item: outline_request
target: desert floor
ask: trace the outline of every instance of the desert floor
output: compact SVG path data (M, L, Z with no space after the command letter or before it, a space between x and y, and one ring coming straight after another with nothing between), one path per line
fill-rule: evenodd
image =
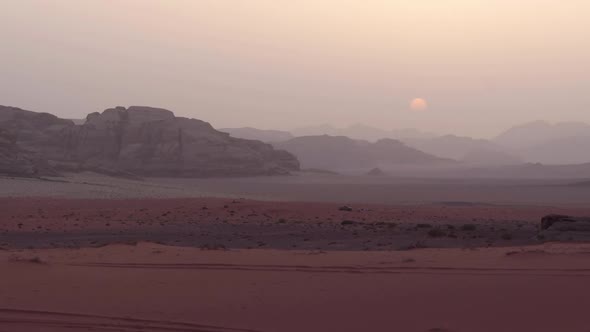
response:
M396 204L451 203L474 203L520 205L587 205L590 197L590 184L586 179L526 180L478 179L421 179L386 177L299 174L291 176L209 179L153 178L141 180L123 179L88 173L79 173L61 177L38 179L12 178L0 177L0 197L29 197L94 198L163 198L218 197L246 198L255 200L354 203Z
M189 180L167 179L133 180L112 178L91 174L81 174L43 180L0 178L0 332L43 331L414 331L590 331L590 320L585 312L590 304L590 244L578 234L566 234L554 240L539 235L539 219L548 213L590 216L590 187L573 182L555 181L428 180L357 177L297 177Z
M0 289L0 331L12 332L31 331L319 331L588 331L590 327L587 310L590 305L590 246L549 244L534 247L471 249L424 249L409 251L331 252L258 250L203 250L141 243L135 246L113 245L99 248L0 251L2 282Z

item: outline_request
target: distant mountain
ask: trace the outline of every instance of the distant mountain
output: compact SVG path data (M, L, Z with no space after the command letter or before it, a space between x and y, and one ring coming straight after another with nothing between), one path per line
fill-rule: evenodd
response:
M509 165L522 163L522 161L517 155L504 151L507 150L490 141L482 139L475 139L468 137L463 137L452 135L446 135L438 137L425 139L408 139L402 140L408 145L424 152L443 158L448 158L453 159L471 164L496 165Z
M392 138L399 139L399 140L410 139L424 139L437 137L439 135L437 135L433 133L421 131L417 129L413 128L407 128L403 129L394 129L391 131L393 135Z
M518 165L524 163L523 159L519 155L512 153L495 149L479 148L481 149L475 149L468 152L459 160L469 165L497 166L514 165Z
M373 127L361 124L355 124L345 128L337 129L335 135L341 136L345 136L354 139L365 140L373 142L386 138L392 138L392 132L378 128Z
M317 136L322 135L339 136L343 136L355 139L375 142L381 139L388 138L397 139L401 140L407 138L426 138L433 137L436 135L423 132L416 129L401 129L387 130L361 124L356 124L343 128L337 128L327 124L322 124L322 125L300 128L292 130L291 133L295 136L299 137L304 136Z
M296 137L309 136L314 136L325 135L336 136L340 129L334 127L328 124L319 124L321 125L303 127L297 128L289 131Z
M494 139L493 141L497 144L504 147L514 153L519 155L524 161L532 163L555 164L565 165L566 164L577 164L590 162L590 125L585 123L577 122L567 122L552 124L542 121L536 121L511 128Z
M362 140L356 140L342 136L320 135L322 136L307 136L294 138L288 141L274 144L275 147L285 150L293 154L299 159L302 168L308 168L350 171L357 171L361 170L365 172L374 168L396 165L428 165L452 162L449 160L436 157L412 148L397 140L389 139L383 139L373 143Z
M566 122L551 124L544 121L537 121L512 127L492 140L496 143L511 149L523 149L528 148L554 140L558 140L570 137L583 137L590 136L590 125L585 123L577 122Z
M266 130L248 127L243 127L239 128L222 128L217 130L228 133L231 137L253 140L257 140L268 143L279 142L285 141L293 138L294 137L291 133L286 131L272 130Z
M558 165L590 163L590 136L575 136L556 139L528 147L517 151L527 162Z
M461 170L462 177L475 177L494 178L517 179L586 179L590 178L590 163L571 165L544 165L537 163L527 163L527 164L508 166L484 168L474 168Z

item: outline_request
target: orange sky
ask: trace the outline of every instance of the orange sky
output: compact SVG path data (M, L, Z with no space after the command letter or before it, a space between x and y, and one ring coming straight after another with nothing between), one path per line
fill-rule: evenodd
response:
M0 60L0 104L50 112L66 117L77 117L115 105L150 105L170 108L180 115L200 118L218 126L252 126L284 129L320 123L329 123L341 126L360 122L385 128L417 127L429 131L488 137L515 123L541 119L553 121L590 120L590 1L502 0L406 0L297 0L83 0L9 0L0 2L0 39L3 45ZM411 113L409 103L418 96L427 100L429 110Z

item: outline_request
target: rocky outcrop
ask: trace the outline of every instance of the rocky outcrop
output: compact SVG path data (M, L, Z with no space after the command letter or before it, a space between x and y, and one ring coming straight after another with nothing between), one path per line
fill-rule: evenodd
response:
M548 215L542 218L540 226L539 237L540 238L547 241L586 241L590 240L590 217L575 217L563 215L559 215L551 214L553 215Z
M276 150L271 146L258 141L238 139L216 130L209 124L200 120L177 117L170 111L156 108L134 106L129 108L119 107L108 109L101 113L90 113L83 125L75 125L72 121L60 119L54 116L20 110L11 112L11 116L4 114L0 117L0 128L8 128L17 135L16 146L44 159L56 169L73 171L86 170L110 172L117 171L146 176L183 176L187 177L214 176L236 176L278 174L284 174L300 168L296 158L287 152ZM42 117L45 121L37 121L37 117Z
M546 230L559 231L563 232L568 231L577 231L590 232L590 218L578 217L574 217L563 215L548 215L543 217L541 221L541 229L542 231Z

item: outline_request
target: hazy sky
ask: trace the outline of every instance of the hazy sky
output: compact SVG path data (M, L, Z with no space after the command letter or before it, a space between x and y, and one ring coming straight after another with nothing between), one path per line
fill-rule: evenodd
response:
M75 118L116 105L149 105L171 109L179 115L204 119L217 127L244 126L285 129L321 123L343 126L359 122L388 129L414 127L429 131L489 137L514 124L539 119L554 121L590 121L590 0L405 0L81 0L0 0L0 103ZM418 96L428 101L428 110L410 111L409 103Z

